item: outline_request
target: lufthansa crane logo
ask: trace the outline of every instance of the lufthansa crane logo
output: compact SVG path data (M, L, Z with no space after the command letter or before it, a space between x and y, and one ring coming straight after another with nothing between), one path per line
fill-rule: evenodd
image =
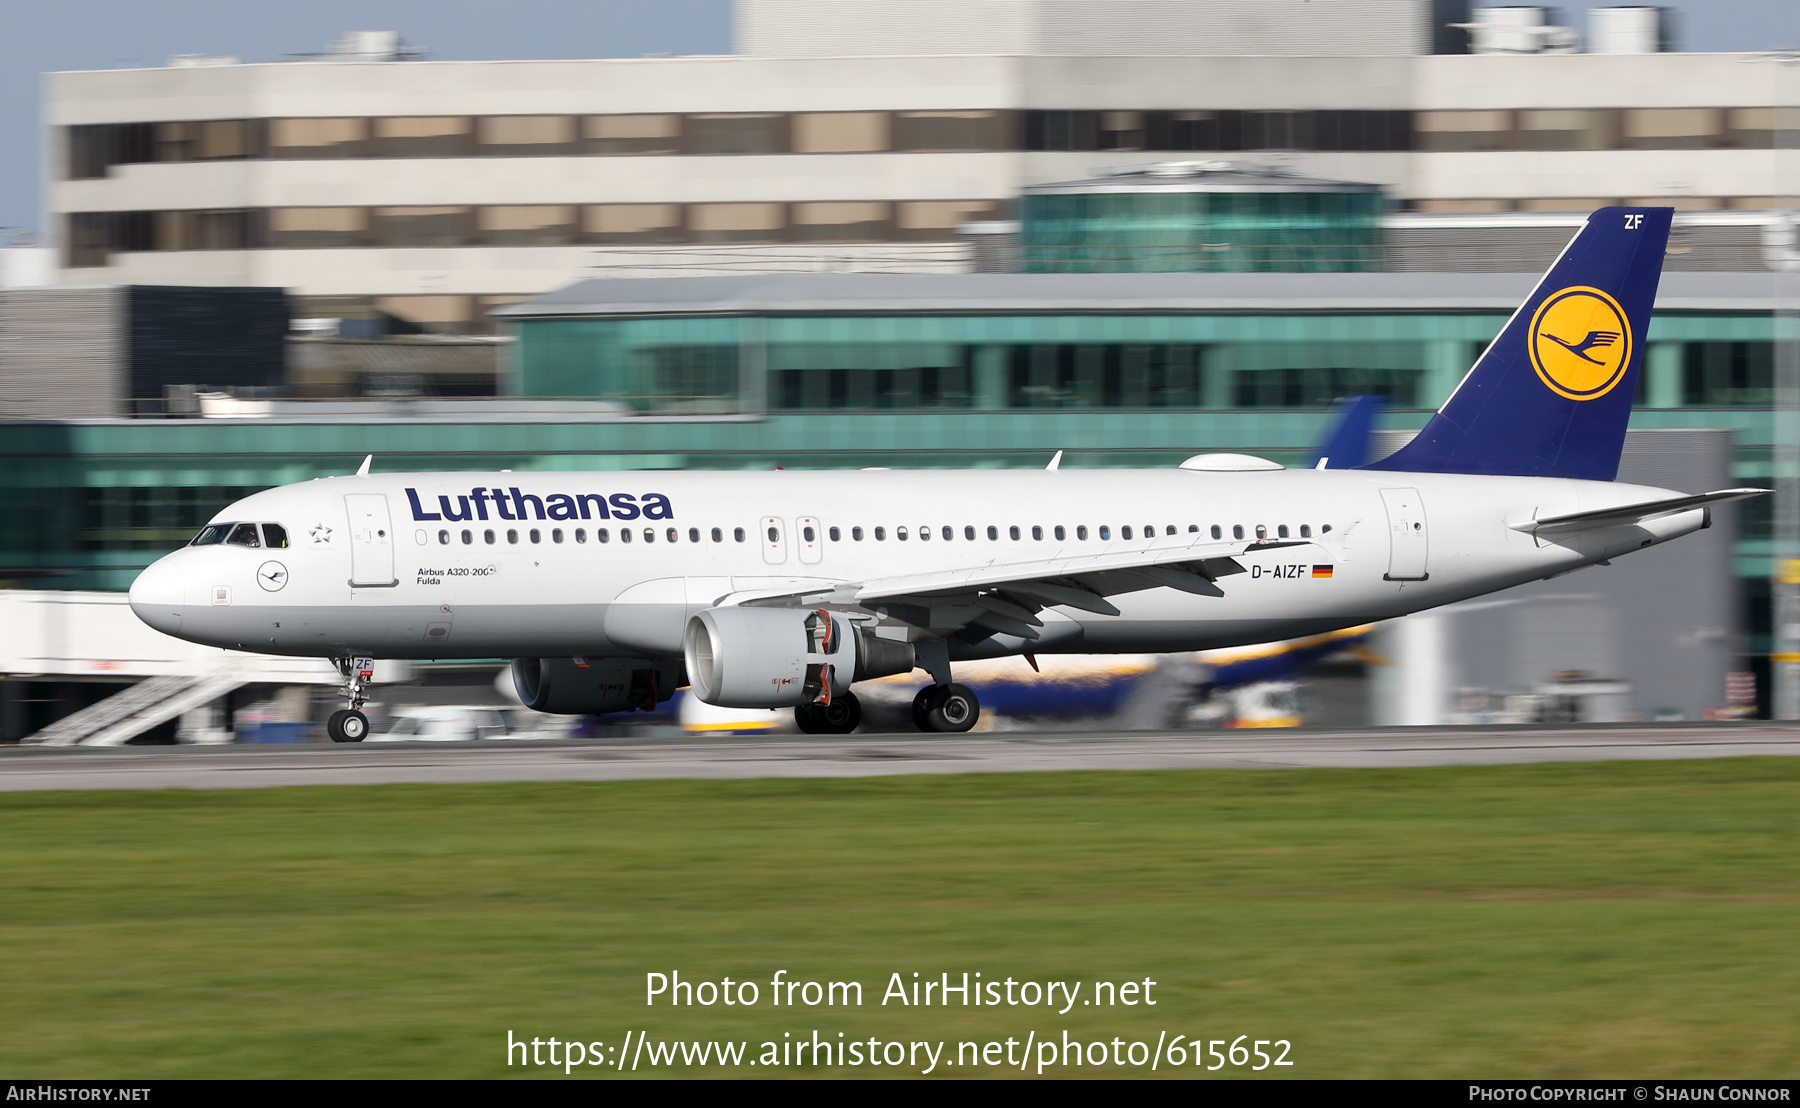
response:
M1631 358L1631 327L1621 307L1609 294L1591 287L1577 286L1562 289L1545 299L1534 314L1529 333L1530 358L1537 374L1548 388L1567 399L1582 401L1597 399L1612 390L1624 377Z

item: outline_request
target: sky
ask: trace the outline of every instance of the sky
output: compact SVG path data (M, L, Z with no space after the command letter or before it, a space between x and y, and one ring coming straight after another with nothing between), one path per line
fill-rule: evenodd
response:
M38 226L40 189L39 74L47 71L161 65L170 54L221 54L257 63L320 50L346 30L393 29L434 57L452 60L639 56L646 53L717 54L730 49L730 0L371 0L310 0L302 5L248 3L239 0L0 0L0 229L0 245L7 244L10 231ZM1751 51L1800 46L1800 4L1792 0L1688 0L1664 5L1677 9L1678 48L1701 51ZM1562 9L1577 27L1588 5L1567 5Z

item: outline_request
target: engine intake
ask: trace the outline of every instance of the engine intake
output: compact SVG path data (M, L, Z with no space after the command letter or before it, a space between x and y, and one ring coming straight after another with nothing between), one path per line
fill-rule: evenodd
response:
M718 607L702 611L689 619L684 636L684 655L693 693L710 705L742 708L795 706L844 694L852 682L907 672L915 666L911 644L879 638L870 630L857 627L844 617L827 611L748 607Z

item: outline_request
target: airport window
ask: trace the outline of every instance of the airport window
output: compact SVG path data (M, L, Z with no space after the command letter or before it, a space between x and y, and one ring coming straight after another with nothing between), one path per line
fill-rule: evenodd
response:
M595 243L666 242L681 240L682 234L681 206L673 204L609 204L587 206L583 209L582 228L584 240Z
M675 528L668 528L666 532L666 538L669 543L676 543L679 541L679 531Z
M378 157L463 157L473 153L473 126L469 117L386 117L372 119L372 138L369 144L370 155Z
M859 526L854 526L851 530L851 534L852 540L858 542L863 541L863 529Z
M740 527L734 529L734 541L741 543L746 542L746 537L745 530Z
M482 117L477 120L477 134L482 153L511 156L574 154L578 150L575 118L567 116L544 115L540 116L502 116Z
M1065 528L1061 525L1056 525L1053 530L1054 538L1059 541L1063 541L1066 537Z
M711 529L710 535L711 539L714 543L721 543L723 540L722 530L716 527ZM833 537L835 538L835 533Z
M166 211L151 213L154 227L152 250L239 250L259 245L253 234L254 213L247 209L201 211Z
M1683 404L1692 407L1726 407L1735 406L1768 407L1774 404L1774 342L1687 342L1681 344L1683 371Z
M1100 525L1098 529L1098 538L1102 540L1111 540L1111 531L1109 525Z
M1242 525L1233 525L1232 532L1234 539L1241 540L1245 537L1245 532Z
M591 153L605 155L664 155L680 153L680 116L668 114L593 115L583 120L584 148Z
M791 205L791 223L794 240L801 241L872 242L885 240L890 237L890 204L884 202L858 201L854 202L804 202Z
M441 546L450 544L450 532L447 530L440 530L438 533L438 540Z
M699 543L701 540L699 529L695 528L690 528L688 534L688 540L693 543Z
M1009 408L1135 408L1194 407L1200 403L1204 347L1194 343L1152 344L1093 343L1089 344L1037 343L1009 345L1003 348L1007 363Z
M893 119L893 145L896 150L916 152L976 152L1000 150L1010 145L1004 141L1001 112L988 110L963 111L916 111L895 113Z
M964 201L902 201L896 207L893 238L905 241L940 241L954 238L957 227L966 222L999 220L1005 216L1003 206L999 201L968 200Z
M946 541L952 541L954 537L955 532L953 527L946 525L941 528L941 536Z
M972 526L964 526L964 536L967 541L974 541L976 538L976 529Z
M1278 526L1277 533L1278 538L1285 539L1289 537L1289 530L1288 525L1283 524Z
M281 525L273 524L263 524L262 528L265 547L271 549L284 549L288 547L288 539L286 531Z
M1121 539L1128 540L1133 537L1133 528L1129 525L1123 525L1120 530L1120 535Z
M472 532L467 529L461 530L461 540L464 545L468 545L472 544L473 540Z
M919 540L923 542L930 541L932 532L929 525L921 525L918 529L918 534Z
M1302 524L1299 529L1299 534L1301 538L1311 538L1311 530L1310 525L1306 525Z
M1021 536L1021 529L1016 525L1009 526L1009 536L1011 540L1016 541L1020 540Z
M1613 110L1601 109L1542 109L1517 112L1520 147L1530 150L1581 150L1610 149L1618 146L1619 113Z
M1622 143L1626 148L1647 149L1703 148L1724 145L1727 137L1725 133L1726 111L1710 108L1664 108L1660 109L1627 109L1623 111Z
M1374 349L1384 344L1345 343L1338 346L1335 355L1320 345L1271 343L1255 355L1264 362L1287 358L1301 365L1229 371L1235 408L1292 408L1329 406L1335 398L1350 395L1379 395L1388 397L1394 407L1417 407L1422 369L1366 368L1345 368L1341 363L1382 357ZM1330 367L1303 364L1328 359L1338 360L1340 366Z
M473 209L462 206L407 206L374 208L372 221L375 243L384 246L417 247L467 245L473 238Z
M895 536L897 541L907 541L908 537L908 532L906 526L900 526L895 529Z
M841 541L841 533L839 527L833 526L828 529L828 536L831 542L836 542Z
M294 159L317 159L355 157L361 154L368 135L368 120L361 118L298 118L294 119L274 119L269 122L269 148L271 157Z
M687 153L711 155L742 155L783 153L788 149L787 116L779 113L702 113L687 115L685 144Z
M874 528L874 537L876 541L885 541L886 536L884 527L878 526Z
M654 528L645 528L643 531L643 541L646 543L654 543L656 540L656 533Z
M1429 151L1492 151L1509 149L1514 145L1512 112L1503 110L1481 110L1477 111L1430 111L1417 113L1415 117L1416 142L1419 149Z
M476 212L479 242L486 245L556 245L574 241L578 233L577 208L572 205L510 205L480 207Z
M518 531L515 529L508 529L506 533L507 540L509 544L518 544Z
M717 203L689 205L688 224L691 236L695 242L776 242L783 238L786 225L785 205L778 203Z
M491 529L486 529L483 534L484 542L489 545L495 544L496 540L495 532Z
M338 248L364 245L368 238L368 213L366 209L354 207L338 208L273 208L268 213L269 245L279 248Z
M226 540L225 544L256 548L260 548L261 544L256 525L249 523L237 524Z
M794 153L874 152L887 150L889 146L888 115L882 112L833 112L829 113L797 113L792 118Z
M155 160L153 123L78 125L67 128L66 174L69 179L89 179L106 177L113 165L149 163Z
M585 544L587 540L587 535L584 528L576 528L573 533L574 541L578 544Z
M1102 111L1099 115L1097 140L1101 150L1131 151L1144 149L1146 144L1146 113L1137 111Z
M986 528L987 538L991 541L997 541L999 536L997 527L990 525Z
M1088 528L1084 525L1078 525L1076 529L1076 536L1078 541L1085 541L1088 537Z
M1216 524L1211 526L1210 531L1211 538L1216 540L1222 538L1222 530L1220 526Z
M155 160L159 162L178 162L243 159L252 156L252 120L213 120L206 121L157 123L154 130Z
M599 544L606 544L610 542L610 531L606 528L597 528L595 532L595 541Z

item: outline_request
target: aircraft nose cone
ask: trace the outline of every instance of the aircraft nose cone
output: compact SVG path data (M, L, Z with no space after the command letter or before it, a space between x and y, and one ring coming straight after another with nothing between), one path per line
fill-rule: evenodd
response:
M134 581L129 591L129 603L135 615L147 625L166 634L175 635L179 634L185 597L185 580L178 567L170 565L171 558L166 557L145 568Z

